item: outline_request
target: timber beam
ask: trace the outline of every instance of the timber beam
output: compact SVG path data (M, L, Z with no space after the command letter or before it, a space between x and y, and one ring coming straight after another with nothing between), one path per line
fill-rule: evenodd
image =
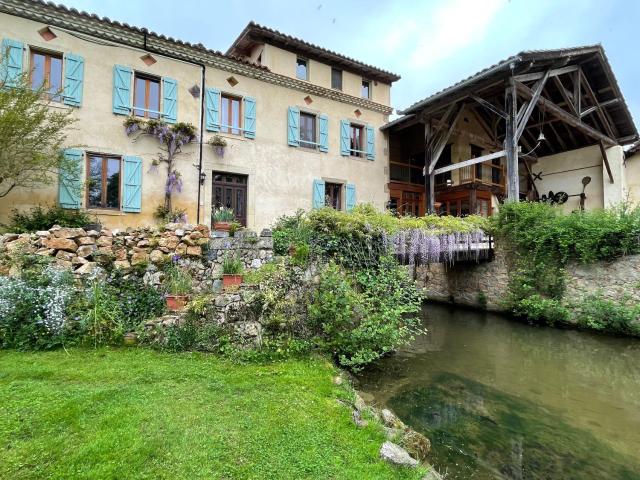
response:
M606 170L609 177L610 183L614 184L614 180L608 159L605 147L602 141L599 141L599 145L601 153Z
M501 151L488 154L478 157L459 162L436 169L432 172L436 175L447 172L470 166L476 164L481 163L506 156L506 150L501 150Z
M617 141L581 121L578 117L574 116L544 97L539 97L536 102L542 110L546 112L573 127L584 134L598 141L602 140L606 144L613 146L618 144ZM533 98L534 92L528 87L520 82L516 82L515 87L522 95L530 99Z
M518 75L513 77L515 81L520 82L524 82L538 80L542 78L546 75L549 77L554 77L560 75L577 71L580 68L576 65L572 65L564 67L549 70L546 72L541 72L533 73Z

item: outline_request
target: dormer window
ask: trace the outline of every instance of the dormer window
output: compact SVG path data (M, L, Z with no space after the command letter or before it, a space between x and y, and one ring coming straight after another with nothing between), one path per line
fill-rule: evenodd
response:
M301 80L308 80L308 60L300 57L297 58L296 71L296 78L300 79Z
M368 99L370 98L371 88L371 82L366 80L362 80L361 93L361 97L364 98Z
M331 72L331 88L334 89L338 90L342 90L342 70L337 69L332 67Z

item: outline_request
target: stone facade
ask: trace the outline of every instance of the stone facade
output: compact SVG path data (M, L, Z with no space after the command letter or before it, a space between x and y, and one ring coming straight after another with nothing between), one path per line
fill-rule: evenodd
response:
M487 309L494 311L505 311L504 301L508 293L509 274L514 266L508 251L496 248L494 261L481 263L461 263L451 266L440 264L418 267L416 277L418 282L425 290L428 299ZM640 303L640 254L620 258L610 262L599 262L587 264L570 263L566 269L566 290L564 296L565 301L575 301L589 295L598 295L609 300L619 301L626 297Z

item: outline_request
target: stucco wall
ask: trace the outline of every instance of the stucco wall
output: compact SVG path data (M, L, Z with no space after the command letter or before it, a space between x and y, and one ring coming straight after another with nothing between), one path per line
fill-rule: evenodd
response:
M617 204L626 199L626 180L623 151L619 146L609 148L606 150L615 183L611 184L605 169L599 147L596 145L539 158L532 166L532 170L535 174L542 173L542 180L536 180L536 186L540 194L546 194L550 191L554 192L563 191L571 195L579 194L582 190L581 179L586 176L591 177L591 181L585 190L586 196L585 209L601 208ZM563 209L568 212L579 208L580 200L577 196L571 198L563 205Z
M312 202L312 183L315 178L331 179L355 184L358 202L372 202L382 209L389 196L384 189L388 181L386 140L378 129L384 122L383 114L361 108L359 119L354 113L357 107L314 95L309 106L305 101L306 93L213 68L207 68L205 85L238 95L249 95L255 98L257 111L255 140L225 134L229 144L223 159L217 157L208 145L204 145L203 163L206 180L201 192L201 222L208 223L211 209L212 170L248 175L248 227L259 230L270 225L280 215L293 212L299 208L310 209ZM46 43L37 32L45 25L30 20L0 14L1 36L22 41L36 47L59 52L72 52L85 57L83 104L72 112L80 121L69 135L67 144L90 152L119 155L137 155L143 159L142 212L137 214L117 212L92 211L104 225L113 228L154 224L153 211L163 202L166 171L163 164L156 173L150 171L151 163L158 155L161 145L154 139L142 136L135 142L125 135L122 123L126 117L112 114L113 64L122 64L154 75L172 77L178 81L178 121L200 125L200 99L192 96L187 90L201 81L201 67L155 55L156 63L148 68L141 60L144 51L127 47L102 45L86 41L53 27L57 39ZM329 115L329 153L318 153L287 146L287 108L292 105ZM374 126L376 134L376 161L339 156L339 119L347 119ZM186 208L190 222L196 222L198 187L198 145L193 144L183 148L183 154L178 157L175 167L183 174L184 190L173 197L174 208ZM58 194L56 185L36 190L17 189L0 201L0 223L5 222L12 208L25 209L36 204L56 204ZM226 80L232 76L239 82L233 88ZM279 58L271 50L266 58ZM205 131L204 142L213 134Z
M262 63L273 71L294 78L296 77L296 64L297 54L290 51L266 44L262 59ZM309 82L318 85L331 89L331 66L314 60L309 60L308 66ZM343 70L342 91L347 94L357 97L361 97L361 81L369 79L357 74ZM386 105L390 105L390 92L391 86L384 83L371 81L370 99L375 102Z
M637 153L627 158L625 164L625 176L627 181L628 197L629 202L635 205L640 205L640 153Z

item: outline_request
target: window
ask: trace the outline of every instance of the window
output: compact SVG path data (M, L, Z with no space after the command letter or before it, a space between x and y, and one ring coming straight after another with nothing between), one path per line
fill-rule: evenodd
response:
M371 88L370 83L371 82L363 80L362 82L361 89L361 97L364 98L370 98L370 92Z
M62 56L57 54L48 53L37 51L31 51L31 71L30 75L31 85L32 89L38 89L44 86L46 92L50 99L55 102L61 102L62 98L61 93L63 88L62 77Z
M222 94L221 97L221 127L220 131L224 133L230 133L236 135L240 135L241 131L241 125L240 121L241 111L241 98Z
M359 125L350 124L350 156L363 157L364 153L365 144L364 133L364 128Z
M331 88L333 89L342 90L342 70L336 69L337 68L332 68L331 73Z
M308 62L306 59L298 57L297 59L296 70L296 77L299 79L304 80L308 80Z
M120 180L121 162L120 158L89 154L88 158L87 179L87 206L90 208L97 208L120 209Z
M300 112L300 138L299 142L300 146L305 148L316 149L317 144L316 135L316 116L305 112Z
M325 205L332 208L336 210L341 210L341 196L342 184L330 183L326 182L325 185Z
M134 108L133 112L135 116L156 119L160 119L160 81L156 78L143 75L136 72L134 79Z

